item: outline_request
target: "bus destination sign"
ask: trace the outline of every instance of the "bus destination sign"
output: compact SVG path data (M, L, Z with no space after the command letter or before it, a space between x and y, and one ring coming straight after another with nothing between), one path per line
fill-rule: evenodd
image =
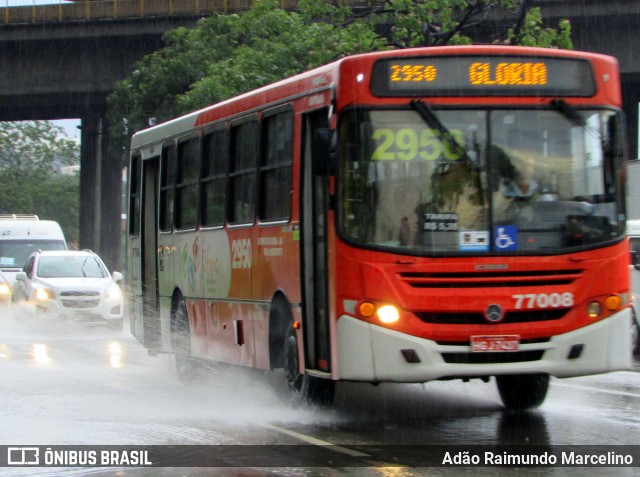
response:
M374 93L380 96L485 96L537 96L554 95L582 97L589 97L595 95L595 84L590 65L586 60L564 58L493 56L458 56L448 57L397 58L381 60L374 65L371 88Z

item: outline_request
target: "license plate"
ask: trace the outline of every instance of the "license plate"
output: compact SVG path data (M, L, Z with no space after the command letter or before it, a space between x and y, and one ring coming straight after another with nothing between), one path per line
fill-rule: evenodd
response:
M502 352L515 351L519 350L520 338L518 335L502 335L498 336L471 336L471 352Z

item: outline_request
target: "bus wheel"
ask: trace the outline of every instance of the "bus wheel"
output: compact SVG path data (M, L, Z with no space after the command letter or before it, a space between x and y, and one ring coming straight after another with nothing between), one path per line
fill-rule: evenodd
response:
M181 299L175 312L174 319L173 348L175 358L176 370L179 380L185 383L191 383L196 379L198 365L197 360L191 357L190 329L186 305L183 298Z
M509 410L524 410L534 408L543 403L547 393L550 379L548 374L524 374L522 375L506 375L496 376L496 381L498 390L503 403Z
M314 377L299 372L298 348L297 338L295 330L291 328L287 335L284 348L284 371L286 383L290 398L296 404L306 404L325 405L330 404L333 400L335 384L332 380Z

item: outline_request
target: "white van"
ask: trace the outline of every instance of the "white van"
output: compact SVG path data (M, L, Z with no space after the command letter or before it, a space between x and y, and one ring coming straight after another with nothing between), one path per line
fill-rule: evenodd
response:
M0 270L12 287L15 280L15 275L21 270L30 254L37 250L65 250L67 247L64 235L58 223L50 220L41 220L35 215L11 214L0 214Z

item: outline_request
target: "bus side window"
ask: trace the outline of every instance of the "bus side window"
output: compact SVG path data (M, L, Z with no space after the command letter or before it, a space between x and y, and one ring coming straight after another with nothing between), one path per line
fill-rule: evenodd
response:
M199 142L198 138L193 138L179 143L178 148L178 169L176 189L176 229L188 229L195 228L197 224L198 214L198 192L200 169L200 161Z
M236 125L231 128L229 186L229 201L228 218L230 224L252 224L255 218L257 162L258 150L258 120L250 120Z
M176 153L175 146L170 145L163 148L161 160L160 195L159 227L161 231L172 231L174 219L174 185L175 175Z
M290 218L292 179L293 128L293 116L291 110L263 118L262 129L262 148L260 174L260 208L259 219L263 221L284 220Z
M203 226L224 226L227 189L228 157L228 137L226 128L205 135L203 143L203 157L201 187L201 222Z

